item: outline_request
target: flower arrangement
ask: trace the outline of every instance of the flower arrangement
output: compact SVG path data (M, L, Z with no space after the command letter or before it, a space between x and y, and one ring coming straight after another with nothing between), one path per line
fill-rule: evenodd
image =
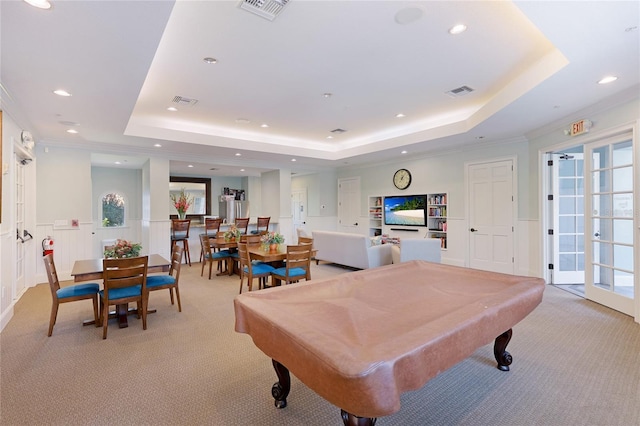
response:
M264 246L269 246L273 244L280 244L284 243L285 240L282 234L281 234L274 231L272 232L268 232L263 235L262 234L261 241Z
M104 255L105 258L128 258L135 257L139 256L140 251L142 247L140 243L133 243L126 240L118 239L115 245L106 247L105 246Z
M171 200L178 213L179 219L184 219L187 211L194 201L193 197L186 193L183 187L178 195L174 194L170 194Z
M229 229L224 234L225 241L238 240L240 239L241 233L239 229L234 225L231 225Z

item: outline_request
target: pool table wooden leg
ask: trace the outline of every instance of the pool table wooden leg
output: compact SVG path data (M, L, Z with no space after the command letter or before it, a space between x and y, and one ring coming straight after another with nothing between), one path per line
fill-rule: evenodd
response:
M278 377L278 381L272 387L272 395L275 400L275 407L281 409L287 406L286 398L290 391L290 374L288 369L283 365L276 361L272 359L272 363Z
M356 416L341 409L341 416L343 420L345 426L374 426L378 418L360 417Z
M497 368L502 371L509 371L509 366L512 362L512 357L510 353L505 350L512 336L512 329L510 329L505 332L496 338L494 346L494 356L498 363Z

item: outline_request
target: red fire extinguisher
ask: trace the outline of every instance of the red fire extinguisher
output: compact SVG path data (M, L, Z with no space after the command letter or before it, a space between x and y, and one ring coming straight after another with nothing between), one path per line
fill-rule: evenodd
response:
M42 242L43 256L45 256L48 254L53 254L54 245L54 241L51 237L47 236Z

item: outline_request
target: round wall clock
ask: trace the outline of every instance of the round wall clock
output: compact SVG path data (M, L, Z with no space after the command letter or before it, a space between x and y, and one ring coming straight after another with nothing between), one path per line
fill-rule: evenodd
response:
M403 190L409 187L411 183L411 173L406 169L400 169L395 172L393 179L393 183L398 189Z

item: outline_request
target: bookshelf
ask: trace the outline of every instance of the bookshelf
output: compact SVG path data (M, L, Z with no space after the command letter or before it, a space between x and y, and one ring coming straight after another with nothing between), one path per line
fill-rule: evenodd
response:
M441 242L441 249L447 249L447 193L433 193L428 195L427 202L427 225L428 229L427 234L428 238L438 238Z
M377 236L382 234L383 220L383 213L382 196L369 196L368 199L369 223L369 236L372 237Z

